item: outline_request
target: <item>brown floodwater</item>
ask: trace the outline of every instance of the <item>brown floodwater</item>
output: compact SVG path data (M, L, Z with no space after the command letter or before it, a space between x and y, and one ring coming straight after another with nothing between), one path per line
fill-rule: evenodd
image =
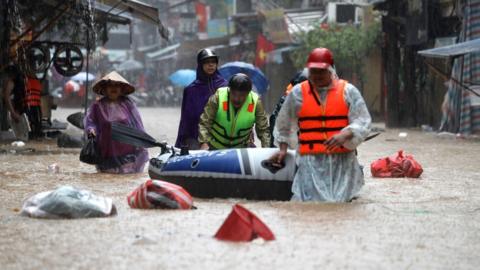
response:
M366 181L359 198L352 203L306 203L212 199L208 200L195 199L196 210L183 211L130 209L126 201L126 195L149 177L146 172L134 175L113 175L96 173L94 167L78 162L79 149L57 149L54 139L27 143L26 147L35 151L15 150L8 144L1 145L0 161L0 269L348 269L477 269L480 262L480 198L479 141L441 138L432 133L423 133L417 130L389 130L359 147L359 160L365 167ZM71 185L90 190L99 195L111 197L119 212L115 217L77 220L44 220L25 217L18 215L24 200L39 192L56 188L62 185ZM274 232L277 240L270 242L256 241L241 244L218 241L212 237L228 214L235 203L240 203L258 215ZM373 179L368 166L375 159L393 154L400 148L413 155L425 167L421 179ZM161 109L140 109L147 131L159 140L174 142L178 125L179 108ZM62 109L53 113L60 121L75 110ZM60 168L59 173L49 172L47 166L56 162ZM398 137L399 132L408 132L406 139ZM158 149L150 149L150 154L154 155ZM69 132L76 132L74 128L69 128Z

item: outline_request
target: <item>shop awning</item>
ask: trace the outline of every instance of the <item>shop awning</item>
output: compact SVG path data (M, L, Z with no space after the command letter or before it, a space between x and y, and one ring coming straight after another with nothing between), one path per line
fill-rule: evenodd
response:
M132 19L135 18L151 23L158 27L159 33L163 38L168 40L168 30L164 27L159 18L159 12L157 8L136 0L98 0L92 2L91 6L97 14L106 16L107 21L123 24L129 24ZM57 6L61 2L66 0L43 0L43 2L53 7ZM85 7L89 6L88 0L78 0L78 2Z
M173 52L172 54L167 55L157 58L156 58L151 61L156 62L163 61L167 60L172 59L178 56L178 53L177 52Z
M174 51L178 48L179 48L181 44L179 42L178 44L172 45L161 49L157 51L151 53L147 53L146 56L151 60L161 57L170 52Z
M105 16L106 16L107 20L107 21L120 24L130 24L134 17L127 13L121 13L115 14L117 13L111 13L112 9L110 6L103 4L99 3L95 3L95 12L100 15Z
M452 45L436 48L425 50L419 51L418 54L427 57L439 58L454 57L470 53L480 52L480 38L473 40L459 43Z
M130 13L133 17L141 19L145 21L148 21L155 24L160 24L160 20L158 14L158 10L157 8L135 0L98 0L94 5L100 4L104 4L110 6L112 11L109 13L116 14L126 12Z
M161 46L160 45L159 43L158 43L154 43L156 44L141 46L136 49L140 52L144 52L143 53L155 50L156 49Z
M316 10L312 11L308 10L299 10L297 11L287 11L285 14L287 19L288 29L291 35L294 35L303 32L307 32L315 28L315 26L326 21L327 15L323 10Z
M159 12L157 8L153 6L144 3L136 0L98 0L97 3L105 4L111 7L111 11L108 13L116 14L120 14L125 12L130 13L133 17L152 23L157 26L160 34L163 38L168 40L168 30L164 27L159 18Z
M110 22L118 24L130 24L133 19L131 15L127 13L123 13L119 12L115 13L112 12L112 7L101 3L96 2L92 7L94 12L94 18L102 17L103 18ZM43 0L43 3L50 6L53 9L58 8L63 1L59 0ZM71 11L74 6L70 4L70 9L67 9L66 14L67 16L71 16L78 17L76 13ZM87 7L89 3L83 3L84 6ZM65 5L66 3L62 3Z

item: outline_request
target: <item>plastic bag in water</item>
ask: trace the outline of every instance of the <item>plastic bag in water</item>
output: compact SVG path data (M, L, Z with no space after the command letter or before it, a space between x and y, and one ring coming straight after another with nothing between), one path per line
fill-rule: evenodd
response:
M94 195L90 191L77 189L70 186L62 186L55 190L38 193L27 200L24 204L22 208L21 214L27 216L37 218L81 218L104 217L114 215L116 214L116 209L111 200L112 199Z
M80 155L80 161L81 161L85 163L95 165L100 163L101 159L100 153L98 148L94 137L90 137L87 142L82 149Z
M405 177L418 178L423 173L423 169L421 165L414 159L412 155L404 155L403 150L399 150L397 154L374 161L371 165L371 172L373 177L387 178L388 177Z

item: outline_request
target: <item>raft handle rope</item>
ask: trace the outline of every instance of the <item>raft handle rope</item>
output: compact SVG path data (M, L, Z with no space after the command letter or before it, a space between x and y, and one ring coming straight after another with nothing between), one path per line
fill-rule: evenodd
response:
M273 174L274 174L285 167L285 163L284 161L281 165L281 167L275 166L273 164L274 162L270 160L267 159L262 161L261 164L262 167L268 170Z

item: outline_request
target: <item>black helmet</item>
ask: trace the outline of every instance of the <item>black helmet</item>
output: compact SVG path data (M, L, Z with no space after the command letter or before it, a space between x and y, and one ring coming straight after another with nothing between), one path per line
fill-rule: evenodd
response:
M210 58L215 58L215 59L218 64L218 57L214 51L210 49L203 49L199 51L197 55L197 63L202 63L205 59Z
M250 78L245 74L241 73L237 73L231 77L228 83L228 87L233 90L243 92L248 92L252 90L252 82Z

